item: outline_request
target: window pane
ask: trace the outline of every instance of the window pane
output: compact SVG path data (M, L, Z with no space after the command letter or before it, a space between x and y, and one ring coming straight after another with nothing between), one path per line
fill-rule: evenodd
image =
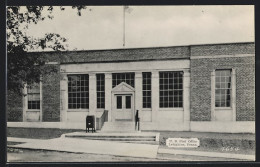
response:
M127 96L125 97L126 99L126 109L130 109L131 107L131 96Z
M182 101L180 102L179 103L179 107L183 107L183 101Z
M117 109L122 109L122 96L117 96Z

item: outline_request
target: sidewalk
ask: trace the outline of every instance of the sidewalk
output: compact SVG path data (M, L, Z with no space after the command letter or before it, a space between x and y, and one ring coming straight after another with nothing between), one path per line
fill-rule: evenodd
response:
M157 145L142 144L128 143L115 142L111 141L89 140L84 139L64 138L58 138L46 140L38 139L32 139L20 138L8 137L6 141L15 142L25 142L22 144L12 145L7 147L15 148L38 149L46 150L59 151L78 153L84 153L101 154L123 156L134 157L153 158L157 158L157 154L181 155L198 156L204 157L227 158L240 160L253 161L255 160L255 155L234 154L228 153L211 152L201 151L181 150L173 149L161 148Z
M47 150L60 151L79 153L85 153L102 154L122 156L138 157L149 158L156 158L158 149L158 145L141 144L127 143L114 142L110 141L90 140L83 139L63 138L54 138L56 139L43 140L35 139L37 140L31 139L30 140L24 139L20 140L20 142L29 141L29 142L21 144L9 146L8 147L16 148L39 149ZM14 141L19 142L19 138L7 138L8 141Z

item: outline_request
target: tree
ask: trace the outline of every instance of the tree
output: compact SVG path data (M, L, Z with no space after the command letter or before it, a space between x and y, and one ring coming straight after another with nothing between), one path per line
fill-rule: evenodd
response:
M66 50L67 47L66 42L66 38L56 33L46 33L44 37L40 38L34 38L26 35L26 30L29 24L35 24L46 19L53 19L52 11L54 10L53 6L28 6L24 7L14 6L8 6L7 9L7 21L6 26L7 30L7 61L8 59L7 67L8 89L16 93L21 94L22 87L24 89L25 84L40 83L40 76L47 74L51 72L56 72L56 69L44 68L45 63L46 65L46 60L41 57L37 56L28 56L28 50L34 50L40 47L43 49L46 48L50 48L55 51L59 51ZM86 8L86 6L72 6L73 9L77 9L78 16L81 16L81 10ZM65 10L65 7L60 6L61 11Z

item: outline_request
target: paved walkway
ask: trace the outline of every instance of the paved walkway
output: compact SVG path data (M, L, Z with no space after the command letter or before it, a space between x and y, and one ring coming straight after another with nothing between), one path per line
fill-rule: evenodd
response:
M32 139L20 138L8 137L6 141L15 142L21 142L24 144L11 145L7 147L19 148L34 149L39 149L56 151L60 151L77 153L81 153L100 154L121 156L134 157L153 158L157 158L157 153L161 154L178 155L182 155L197 156L206 157L227 158L240 160L255 161L255 155L234 154L230 153L224 153L212 152L200 151L182 150L162 148L158 148L158 145L143 144L127 143L115 142L111 141L93 140L82 139L68 138L62 138L64 137L58 138L45 140L39 139Z
M50 150L57 151L61 151L79 153L85 153L102 154L111 155L124 156L137 157L152 158L156 158L158 149L158 145L141 144L127 143L113 142L109 141L91 140L82 139L62 138L54 138L56 139L42 140L34 140L32 139L28 142L24 141L27 139L23 139L19 142L26 142L26 143L10 146L9 147L19 148L36 149ZM17 138L7 138L8 141L14 141L18 142L20 140Z

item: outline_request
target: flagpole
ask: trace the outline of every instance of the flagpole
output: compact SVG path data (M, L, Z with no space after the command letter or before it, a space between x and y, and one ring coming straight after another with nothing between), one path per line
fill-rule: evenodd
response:
M123 6L123 47L125 47L125 6Z

